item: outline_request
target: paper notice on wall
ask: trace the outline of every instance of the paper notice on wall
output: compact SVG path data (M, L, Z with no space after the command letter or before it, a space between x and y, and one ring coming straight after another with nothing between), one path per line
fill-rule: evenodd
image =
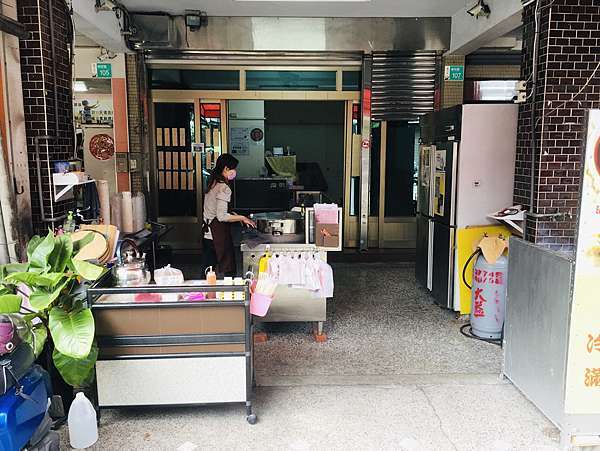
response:
M431 170L430 166L431 158L430 152L432 147L424 146L423 145L421 153L420 169L421 175L421 182L422 186L427 187L430 185L430 172Z
M243 155L248 155L250 147L250 138L251 128L247 127L232 127L230 130L230 142L231 146L230 151L232 154Z
M578 231L576 261L569 341L565 406L565 411L570 414L600 414L600 299L598 295L600 276L600 110L589 110L588 130L582 189Z
M445 171L446 169L446 150L436 150L435 153L435 170L438 171Z

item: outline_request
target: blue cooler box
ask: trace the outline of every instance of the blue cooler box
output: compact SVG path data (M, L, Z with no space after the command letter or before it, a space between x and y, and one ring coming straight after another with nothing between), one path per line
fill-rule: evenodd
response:
M22 386L23 395L18 395L14 386L9 389L4 395L0 396L0 451L6 451L19 450L25 446L44 418L48 406L49 386L47 373L38 365L34 365L19 381Z

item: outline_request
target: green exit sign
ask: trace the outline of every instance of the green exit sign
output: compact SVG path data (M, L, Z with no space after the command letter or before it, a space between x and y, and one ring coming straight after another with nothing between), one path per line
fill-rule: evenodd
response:
M449 66L445 66L445 80L452 81L464 81L464 66L457 66L451 65Z
M95 66L95 74L97 78L112 78L112 67L111 63L96 63Z

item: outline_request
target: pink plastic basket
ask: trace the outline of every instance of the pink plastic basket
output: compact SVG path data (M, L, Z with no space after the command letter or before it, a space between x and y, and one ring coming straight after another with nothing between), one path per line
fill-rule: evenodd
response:
M250 304L250 310L251 314L256 315L254 316L264 317L267 313L270 307L272 300L272 298L266 295L259 293L253 293L251 297Z

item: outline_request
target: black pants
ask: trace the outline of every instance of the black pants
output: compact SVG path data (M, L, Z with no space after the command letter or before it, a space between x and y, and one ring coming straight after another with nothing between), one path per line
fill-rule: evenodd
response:
M214 271L217 271L217 267L218 261L216 252L213 240L203 238L202 265L202 273L205 274L208 267L212 267ZM233 271L228 273L223 274L219 276L233 277L237 276L236 271Z

